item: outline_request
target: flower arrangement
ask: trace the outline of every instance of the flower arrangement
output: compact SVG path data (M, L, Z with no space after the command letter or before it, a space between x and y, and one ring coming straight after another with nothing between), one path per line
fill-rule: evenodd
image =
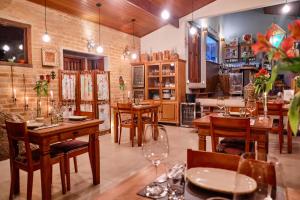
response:
M254 81L255 90L255 94L260 94L266 91L266 87L268 80L269 82L270 76L270 75L266 69L262 68L263 69L260 69L258 73L255 74Z
M255 54L262 52L267 53L268 57L270 61L276 61L275 65L273 66L271 76L266 85L266 92L271 90L274 83L279 72L284 71L289 71L293 73L300 73L300 57L296 53L294 46L295 42L300 40L300 20L296 20L289 24L288 27L289 33L286 38L282 41L278 47L273 46L270 41L270 40L274 33L278 30L278 26L274 24L269 28L265 34L257 33L257 42L251 46ZM289 113L288 111L289 123L291 128L294 134L297 134L299 124L300 116L300 92L297 92L294 97L290 104Z

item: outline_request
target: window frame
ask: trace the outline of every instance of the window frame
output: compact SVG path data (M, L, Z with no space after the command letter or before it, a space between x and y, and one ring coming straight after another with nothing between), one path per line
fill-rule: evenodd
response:
M24 29L24 35L25 33L24 42L24 49L26 49L26 51L24 51L24 53L27 63L13 63L6 61L0 61L0 65L4 66L2 65L8 66L6 65L13 66L28 67L32 67L32 61L31 42L31 25L19 22L6 19L2 18L0 18L0 24L4 26L11 26Z
M208 31L205 41L205 45L207 45L207 41L206 43L207 37L209 37L216 41L217 43L217 62L212 61L210 60L206 60L207 62L216 63L214 64L219 64L220 60L220 54L219 56L220 48L220 42L217 38L216 36L209 32ZM206 58L207 49L206 48L205 57Z

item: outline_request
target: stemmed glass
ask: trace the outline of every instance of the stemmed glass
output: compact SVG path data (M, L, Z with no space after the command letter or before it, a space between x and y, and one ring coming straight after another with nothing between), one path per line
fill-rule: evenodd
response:
M217 100L217 105L220 110L224 110L222 109L226 106L225 105L224 97L218 97Z
M285 184L283 180L283 172L281 163L279 162L277 158L270 156L267 157L267 161L261 161L257 160L259 154L252 153L248 152L243 154L240 159L236 176L235 187L234 200L249 200L247 199L262 200L285 199ZM251 188L255 190L251 193L243 194L238 191L245 188ZM256 181L256 189L254 184L250 180L245 181L245 175L250 177Z
M160 125L152 124L146 127L143 137L142 149L144 157L152 163L155 167L156 173L156 178L157 176L157 170L158 166L161 162L163 160L167 158L169 154L169 146L167 132L164 126ZM159 184L155 182L154 183L146 187L146 194L148 197L155 198L160 198L166 195L165 188Z
M248 99L247 104L246 102L246 106L247 110L251 113L250 114L251 119L253 117L253 113L256 109L256 103L255 99Z

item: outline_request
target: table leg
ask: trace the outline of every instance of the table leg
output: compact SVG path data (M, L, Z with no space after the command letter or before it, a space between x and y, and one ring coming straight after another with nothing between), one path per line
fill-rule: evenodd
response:
M140 112L138 112L138 146L141 146L142 144L142 134L143 130L142 132L143 128L142 115L142 113Z
M90 145L89 152L91 159L91 165L93 177L93 184L96 185L100 183L100 154L99 137L99 131L96 131L94 134L90 135L89 139Z
M200 152L201 151L206 151L206 136L202 135L200 135L200 130L198 130L198 135L199 139L198 143Z
M119 123L118 125L119 119L118 118L118 114L116 110L113 111L114 119L114 142L117 143L118 143L118 131Z
M50 200L51 198L51 177L52 177L50 173L51 173L51 169L52 165L50 161L50 145L48 144L42 144L44 145L40 145L41 153L40 159L41 163L41 180L42 198L44 200Z
M292 139L293 135L292 137L292 131L291 131L289 123L288 122L287 136L287 140L288 152L289 154L292 153Z

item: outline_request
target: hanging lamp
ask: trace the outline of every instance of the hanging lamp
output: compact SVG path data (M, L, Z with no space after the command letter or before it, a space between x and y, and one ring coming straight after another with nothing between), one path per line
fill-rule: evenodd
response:
M51 37L48 35L47 28L47 4L46 0L44 2L44 10L45 8L44 14L44 18L45 32L43 36L42 35L42 39L45 43L49 43L51 41Z
M288 0L286 0L285 4L282 8L281 10L283 14L286 14L290 12L291 8L287 1Z
M101 45L101 37L100 39L101 32L101 28L100 23L101 19L100 10L101 5L102 4L98 3L95 5L98 7L99 13L99 17L98 32L98 37L99 35L98 41L99 43L96 49L97 53L102 54L104 51L103 47Z
M191 35L195 35L197 33L197 29L194 25L194 15L193 17L194 9L194 0L192 0L192 22L191 26L189 30L189 32Z
M136 20L134 19L132 19L132 35L133 49L131 54L131 58L132 60L136 60L138 56L137 55L135 48L134 32L134 24Z

